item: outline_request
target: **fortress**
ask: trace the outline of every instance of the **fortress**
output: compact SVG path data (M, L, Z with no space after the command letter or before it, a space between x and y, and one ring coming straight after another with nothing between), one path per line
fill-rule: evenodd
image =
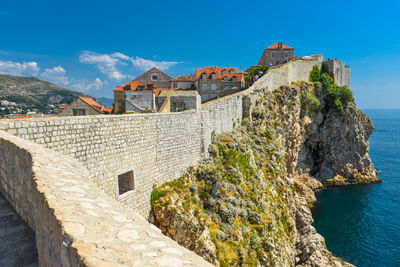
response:
M105 115L93 116L45 118L14 121L8 120L0 121L0 185L0 191L22 218L35 232L40 265L73 266L85 265L92 266L128 266L140 263L145 266L171 266L167 263L177 266L195 265L205 266L209 264L201 258L164 236L144 219L148 217L151 208L150 200L153 187L180 177L186 169L208 156L208 147L211 143L213 134L230 131L249 114L259 94L265 90L269 91L296 81L307 81L314 65L321 67L322 61L297 59L271 69L248 89L204 104L197 103L194 109L183 112L109 116ZM350 85L350 69L337 61L333 61L331 68L341 85Z

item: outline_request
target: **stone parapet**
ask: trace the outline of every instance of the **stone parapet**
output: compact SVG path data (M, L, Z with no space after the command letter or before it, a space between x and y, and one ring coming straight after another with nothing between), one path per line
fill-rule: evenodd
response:
M1 131L0 132L0 190L23 219L35 232L39 261L39 266L207 266L211 265L192 252L181 247L175 242L165 236L136 212L126 208L117 201L111 198L91 181L88 170L75 159Z

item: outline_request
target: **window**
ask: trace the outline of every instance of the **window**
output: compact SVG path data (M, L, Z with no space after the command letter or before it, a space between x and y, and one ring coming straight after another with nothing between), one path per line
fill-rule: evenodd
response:
M216 79L216 74L214 73L212 73L211 76L212 79Z
M123 88L126 90L131 90L131 85L127 85Z
M225 77L223 78L226 83L228 81L228 77L227 76L223 76Z
M236 76L234 76L231 78L231 82L232 81L236 82L237 80Z
M211 85L211 90L216 90L216 85L217 84L213 83Z
M224 70L226 69L222 70L222 74L226 74L226 70Z
M73 109L73 116L81 116L86 114L86 113L85 109Z
M184 111L185 109L185 107L184 102L175 102L174 104L173 102L172 108L172 112L177 112Z
M134 178L133 170L132 170L119 175L118 176L118 183L119 195L121 195L127 192L135 189Z
M275 58L276 56L275 52L272 52L271 55L272 58Z
M204 73L201 75L201 79L207 79L207 77L206 73Z
M202 90L207 90L207 84L202 84Z
M153 81L157 81L158 79L158 74L151 74L151 80Z
M233 72L233 70L230 70L229 73L232 74Z
M288 52L284 52L284 57L287 58L288 58Z

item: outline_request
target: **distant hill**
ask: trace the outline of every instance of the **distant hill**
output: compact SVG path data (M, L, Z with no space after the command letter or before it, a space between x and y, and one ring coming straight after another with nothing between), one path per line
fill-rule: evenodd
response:
M96 101L102 105L108 107L112 107L114 102L114 100L110 98L102 97L98 97L100 98L96 98Z
M0 99L4 99L10 101L18 103L33 104L40 105L69 103L79 96L85 96L85 94L63 88L35 77L24 77L5 75L0 75Z

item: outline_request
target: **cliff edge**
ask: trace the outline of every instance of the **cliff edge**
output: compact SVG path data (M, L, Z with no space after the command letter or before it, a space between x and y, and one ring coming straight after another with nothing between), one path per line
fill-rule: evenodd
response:
M315 84L303 82L281 87L275 91L262 93L255 103L248 117L230 133L224 133L214 137L213 143L209 148L210 157L186 172L181 178L165 184L152 192L152 204L155 224L166 234L185 247L192 250L208 261L218 266L352 266L350 264L330 253L327 249L323 237L316 232L311 214L310 207L315 200L313 191L324 186L339 185L364 182L379 182L368 153L369 137L374 129L372 121L357 108L351 95L337 87L329 79Z

